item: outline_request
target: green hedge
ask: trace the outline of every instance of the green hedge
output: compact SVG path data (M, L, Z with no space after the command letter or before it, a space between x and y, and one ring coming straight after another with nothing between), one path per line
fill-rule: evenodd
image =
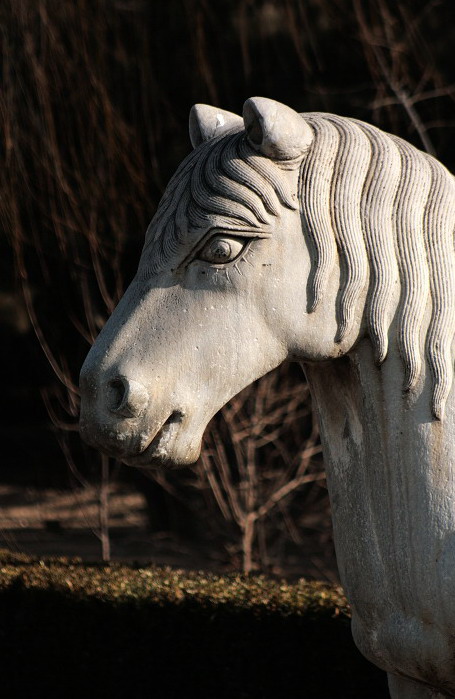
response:
M261 577L225 576L186 573L168 568L92 565L65 559L38 561L24 555L0 551L0 648L1 696L7 699L18 697L101 698L167 699L193 697L212 699L286 699L387 697L385 675L362 658L352 642L349 627L349 610L340 588L303 580L293 585Z

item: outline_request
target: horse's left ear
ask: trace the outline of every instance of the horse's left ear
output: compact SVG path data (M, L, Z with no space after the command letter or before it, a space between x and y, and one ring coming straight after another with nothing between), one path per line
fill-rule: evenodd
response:
M313 133L310 127L302 116L290 108L274 100L261 97L255 97L247 100L244 105L243 112L244 122L248 141L255 150L272 159L280 161L287 161L296 159L303 156L308 150L313 139Z
M189 130L191 142L194 148L206 141L234 130L240 131L244 127L242 118L234 113L211 106L203 104L196 104L191 108L189 118Z

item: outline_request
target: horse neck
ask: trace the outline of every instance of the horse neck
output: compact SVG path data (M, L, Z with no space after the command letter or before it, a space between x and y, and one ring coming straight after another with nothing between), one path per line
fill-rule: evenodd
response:
M427 473L429 469L454 462L453 447L448 436L455 434L454 408L454 390L448 398L444 420L440 421L434 419L431 413L431 396L432 380L429 371L425 371L415 393L406 394L402 389L404 378L403 363L396 349L392 349L383 365L379 367L374 362L373 350L369 340L364 338L349 355L329 362L305 364L304 368L315 403L320 422L324 449L330 465L335 467L343 460L356 458L359 463L367 461L378 466L387 467L395 463L402 464Z
M309 364L304 366L319 418L331 501L337 553L341 576L347 590L353 590L359 582L348 571L356 566L364 570L370 558L371 579L379 578L388 571L374 570L380 560L383 566L387 559L393 568L395 552L388 550L389 541L394 540L396 552L413 547L427 546L427 551L435 551L444 532L455 530L454 427L454 390L449 397L443 422L431 417L431 376L424 375L418 391L411 397L402 392L404 375L401 358L392 350L381 368L375 367L371 343L365 338L350 355L330 362Z

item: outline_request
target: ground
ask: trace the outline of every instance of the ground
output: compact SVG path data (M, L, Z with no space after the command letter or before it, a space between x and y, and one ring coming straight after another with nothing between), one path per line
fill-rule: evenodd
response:
M94 486L78 490L39 489L0 484L0 547L41 556L76 556L88 561L100 561L101 547L99 535L99 492ZM170 532L151 532L149 526L146 501L141 493L122 484L114 484L110 487L109 504L109 529L112 560L128 562L152 563L190 570L206 570L222 574L238 570L241 563L239 552L225 542L209 540L201 542L200 538L178 537ZM296 547L271 561L268 572L292 579L304 577L338 583L338 579L328 517L313 511L301 520L303 536Z

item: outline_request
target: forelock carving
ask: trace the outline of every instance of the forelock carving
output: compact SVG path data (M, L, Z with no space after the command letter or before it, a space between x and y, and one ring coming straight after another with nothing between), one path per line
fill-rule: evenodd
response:
M162 270L181 249L195 244L204 229L210 226L231 228L235 226L260 229L271 223L271 217L278 216L282 205L297 210L298 204L282 169L264 156L257 155L245 141L245 136L242 132L213 139L199 146L185 159L171 179L147 232L141 263L141 275L146 276Z

